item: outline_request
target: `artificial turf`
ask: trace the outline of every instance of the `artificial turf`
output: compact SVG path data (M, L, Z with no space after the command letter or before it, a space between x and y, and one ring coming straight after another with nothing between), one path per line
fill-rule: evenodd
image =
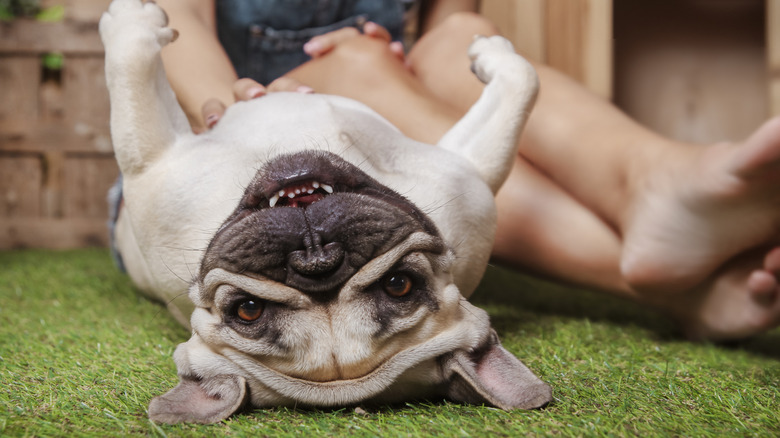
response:
M595 293L577 291L492 267L473 300L488 310L505 346L554 388L555 401L543 410L507 412L488 407L461 405L437 400L378 407L368 406L329 410L272 409L247 412L214 425L155 425L147 419L146 409L150 399L177 384L176 371L171 356L176 345L188 339L188 332L176 324L163 307L140 297L126 277L115 270L106 250L61 251L0 251L0 436L319 436L523 436L546 435L575 436L780 436L780 329L738 345L696 344L680 339L667 321L631 304Z

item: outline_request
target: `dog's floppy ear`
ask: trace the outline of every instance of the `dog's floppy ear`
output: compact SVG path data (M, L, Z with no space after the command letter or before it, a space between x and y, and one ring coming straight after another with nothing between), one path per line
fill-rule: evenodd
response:
M241 408L248 399L248 394L246 381L243 377L231 375L220 375L207 379L198 379L186 376L182 376L180 383L174 388L165 394L154 398L150 403L148 411L150 419L156 422L171 424L186 422L202 423L204 424L217 422L227 418Z
M489 404L505 410L518 409L533 409L543 407L552 400L551 387L538 378L523 363L501 346L497 336L493 330L487 345L472 353L468 353L462 350L455 351L445 358L442 365L446 374L450 375L445 392L446 396L455 401L473 404Z

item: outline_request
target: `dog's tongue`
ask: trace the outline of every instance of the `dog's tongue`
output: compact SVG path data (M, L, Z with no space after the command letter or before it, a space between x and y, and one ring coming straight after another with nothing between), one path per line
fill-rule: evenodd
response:
M318 193L312 193L314 194L300 195L288 200L287 205L291 207L305 207L311 204L324 198L325 195Z

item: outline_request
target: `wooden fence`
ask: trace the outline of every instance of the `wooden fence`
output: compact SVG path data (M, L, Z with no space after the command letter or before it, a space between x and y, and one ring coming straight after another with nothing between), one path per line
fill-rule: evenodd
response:
M29 19L0 22L0 249L27 247L62 248L106 245L107 192L118 172L113 156L108 129L109 107L103 72L103 51L97 31L97 22L110 0L41 0L43 6L64 5L64 18L56 22L41 22ZM612 20L622 21L627 14L614 14L617 3L612 0L482 0L482 12L494 21L525 55L560 69L607 99L617 90L616 100L634 117L663 134L698 140L687 132L702 124L702 131L742 135L766 117L780 113L780 0L750 0L657 2L660 6L682 4L705 8L713 5L758 11L759 17L738 28L717 27L717 35L733 34L735 43L725 48L706 42L685 52L673 38L666 46L687 59L700 54L717 53L716 66L729 57L738 65L747 65L752 75L734 75L721 68L704 69L706 77L697 72L667 79L679 82L680 77L699 85L701 93L681 99L678 93L663 99L664 93L654 93L643 99L642 90L668 89L660 72L669 70L661 64L648 82L617 67L634 66L647 57L638 46L623 47L628 37L622 34L616 51ZM50 67L41 61L49 53L60 53L65 61L60 69ZM765 17L765 35L740 46L761 24L761 16ZM676 28L660 29L665 34L686 34L688 25L684 23ZM743 105L723 104L721 100L737 94ZM654 5L654 0L634 2L627 0L621 6ZM722 76L734 92L724 93L718 82ZM692 14L690 21L701 22L707 14ZM745 52L753 55L745 62Z
M72 0L57 2L65 6L65 18L56 22L44 22L22 18L0 23L0 248L38 247L61 248L105 245L107 241L106 223L107 213L106 192L118 174L109 137L109 106L103 71L103 49L97 31L97 20L108 4L106 0ZM47 54L62 55L62 68L48 66L42 61Z

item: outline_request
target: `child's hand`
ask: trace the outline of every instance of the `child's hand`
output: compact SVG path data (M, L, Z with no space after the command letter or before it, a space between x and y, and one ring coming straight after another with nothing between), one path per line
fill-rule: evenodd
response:
M246 101L264 96L270 92L277 92L284 91L304 93L314 93L313 89L300 83L300 82L294 79L286 77L280 77L266 87L250 78L243 78L236 81L233 86L233 94L236 101ZM223 115L226 109L226 105L218 99L213 98L206 101L203 105L201 111L205 122L208 129L213 128Z
M314 37L303 46L303 51L313 58L316 58L324 55L331 51L335 46L344 41L361 35L360 31L353 27L345 27L325 34ZM385 28L374 22L367 22L363 27L363 35L382 40L386 42L390 51L394 54L402 61L404 60L404 51L403 44L398 41L392 41L390 33Z

